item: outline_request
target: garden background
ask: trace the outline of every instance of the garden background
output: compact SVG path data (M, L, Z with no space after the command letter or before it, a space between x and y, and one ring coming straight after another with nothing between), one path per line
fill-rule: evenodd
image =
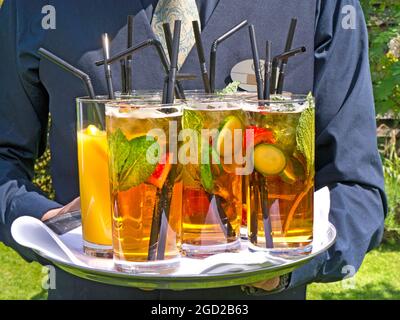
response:
M325 284L313 284L309 286L307 295L309 299L400 299L400 278L398 274L400 262L400 160L399 156L400 146L399 140L400 134L400 2L396 0L361 0L367 20L370 36L370 51L371 69L376 103L377 123L377 137L384 167L385 181L389 204L389 211L385 224L385 233L382 245L368 254L360 270L354 278L335 283ZM42 289L41 283L46 277L46 270L36 263L29 264L20 258L17 253L0 243L0 299L46 299L48 293ZM48 171L50 164L50 154L48 149L43 156L36 162L34 182L51 197L55 197Z

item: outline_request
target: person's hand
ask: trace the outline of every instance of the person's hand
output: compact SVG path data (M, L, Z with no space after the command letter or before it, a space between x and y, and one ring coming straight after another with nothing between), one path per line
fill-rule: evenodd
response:
M52 218L63 214L66 213L75 211L80 210L80 197L78 197L68 204L60 208L50 210L44 214L41 220L44 222Z
M271 291L275 289L279 286L280 281L280 277L276 277L274 278L256 283L250 285L250 286L267 291Z

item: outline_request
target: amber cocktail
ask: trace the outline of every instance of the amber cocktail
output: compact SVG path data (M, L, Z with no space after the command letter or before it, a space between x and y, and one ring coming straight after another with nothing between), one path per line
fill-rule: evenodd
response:
M242 155L242 137L245 121L243 112L238 104L224 101L225 98L201 97L203 98L190 100L184 108L182 124L185 154L187 158L184 164L182 177L183 181L182 232L182 254L193 257L202 257L223 252L230 252L238 250L240 246L239 237L242 208L241 185L242 187L241 176L235 171L243 165L236 160L236 155Z
M312 97L298 96L279 96L270 101L258 102L259 101L247 102L243 105L246 116L246 129L251 131L254 137L252 145L254 160L254 173L245 177L245 190L247 214L248 237L255 249L260 248L302 248L306 251L310 251L313 232L313 196L314 192L315 114L314 102Z
M128 103L111 103L107 105L106 115L107 121L107 130L110 159L110 171L113 235L114 261L117 269L131 272L170 269L176 268L178 262L180 238L182 195L182 184L180 167L177 162L177 148L169 141L176 141L175 133L179 132L181 120L181 107L177 105L161 105L151 102L132 101Z

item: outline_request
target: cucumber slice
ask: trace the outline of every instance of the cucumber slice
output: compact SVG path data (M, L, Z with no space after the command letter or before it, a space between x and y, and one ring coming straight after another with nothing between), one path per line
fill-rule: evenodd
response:
M242 148L242 141L235 141L234 136L234 130L239 129L243 130L244 128L242 121L236 116L232 115L227 117L224 121L219 133L217 141L217 150L222 158L225 153L233 155L237 152L241 152ZM228 141L228 143L225 142Z
M285 168L280 175L280 176L282 180L283 181L288 184L294 184L298 179L298 178L295 173L295 171L292 160L288 160L287 164Z
M287 164L287 160L285 155L282 150L273 145L263 143L256 146L254 152L254 165L256 170L262 174L268 176L277 175L281 173L285 168Z

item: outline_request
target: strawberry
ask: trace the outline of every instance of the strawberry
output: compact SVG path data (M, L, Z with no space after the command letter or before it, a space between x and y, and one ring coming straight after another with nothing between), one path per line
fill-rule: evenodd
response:
M249 138L249 134L247 130L253 130L254 134L254 146L255 146L261 143L274 144L276 143L276 139L275 139L273 131L269 129L260 127L252 126L251 126L247 128L246 133L244 139L244 146L245 144L246 148L249 147L247 141Z
M172 166L171 162L172 158L172 154L170 153L166 153L162 158L162 160L156 167L154 171L150 177L148 178L147 182L161 189L165 182L167 178Z

